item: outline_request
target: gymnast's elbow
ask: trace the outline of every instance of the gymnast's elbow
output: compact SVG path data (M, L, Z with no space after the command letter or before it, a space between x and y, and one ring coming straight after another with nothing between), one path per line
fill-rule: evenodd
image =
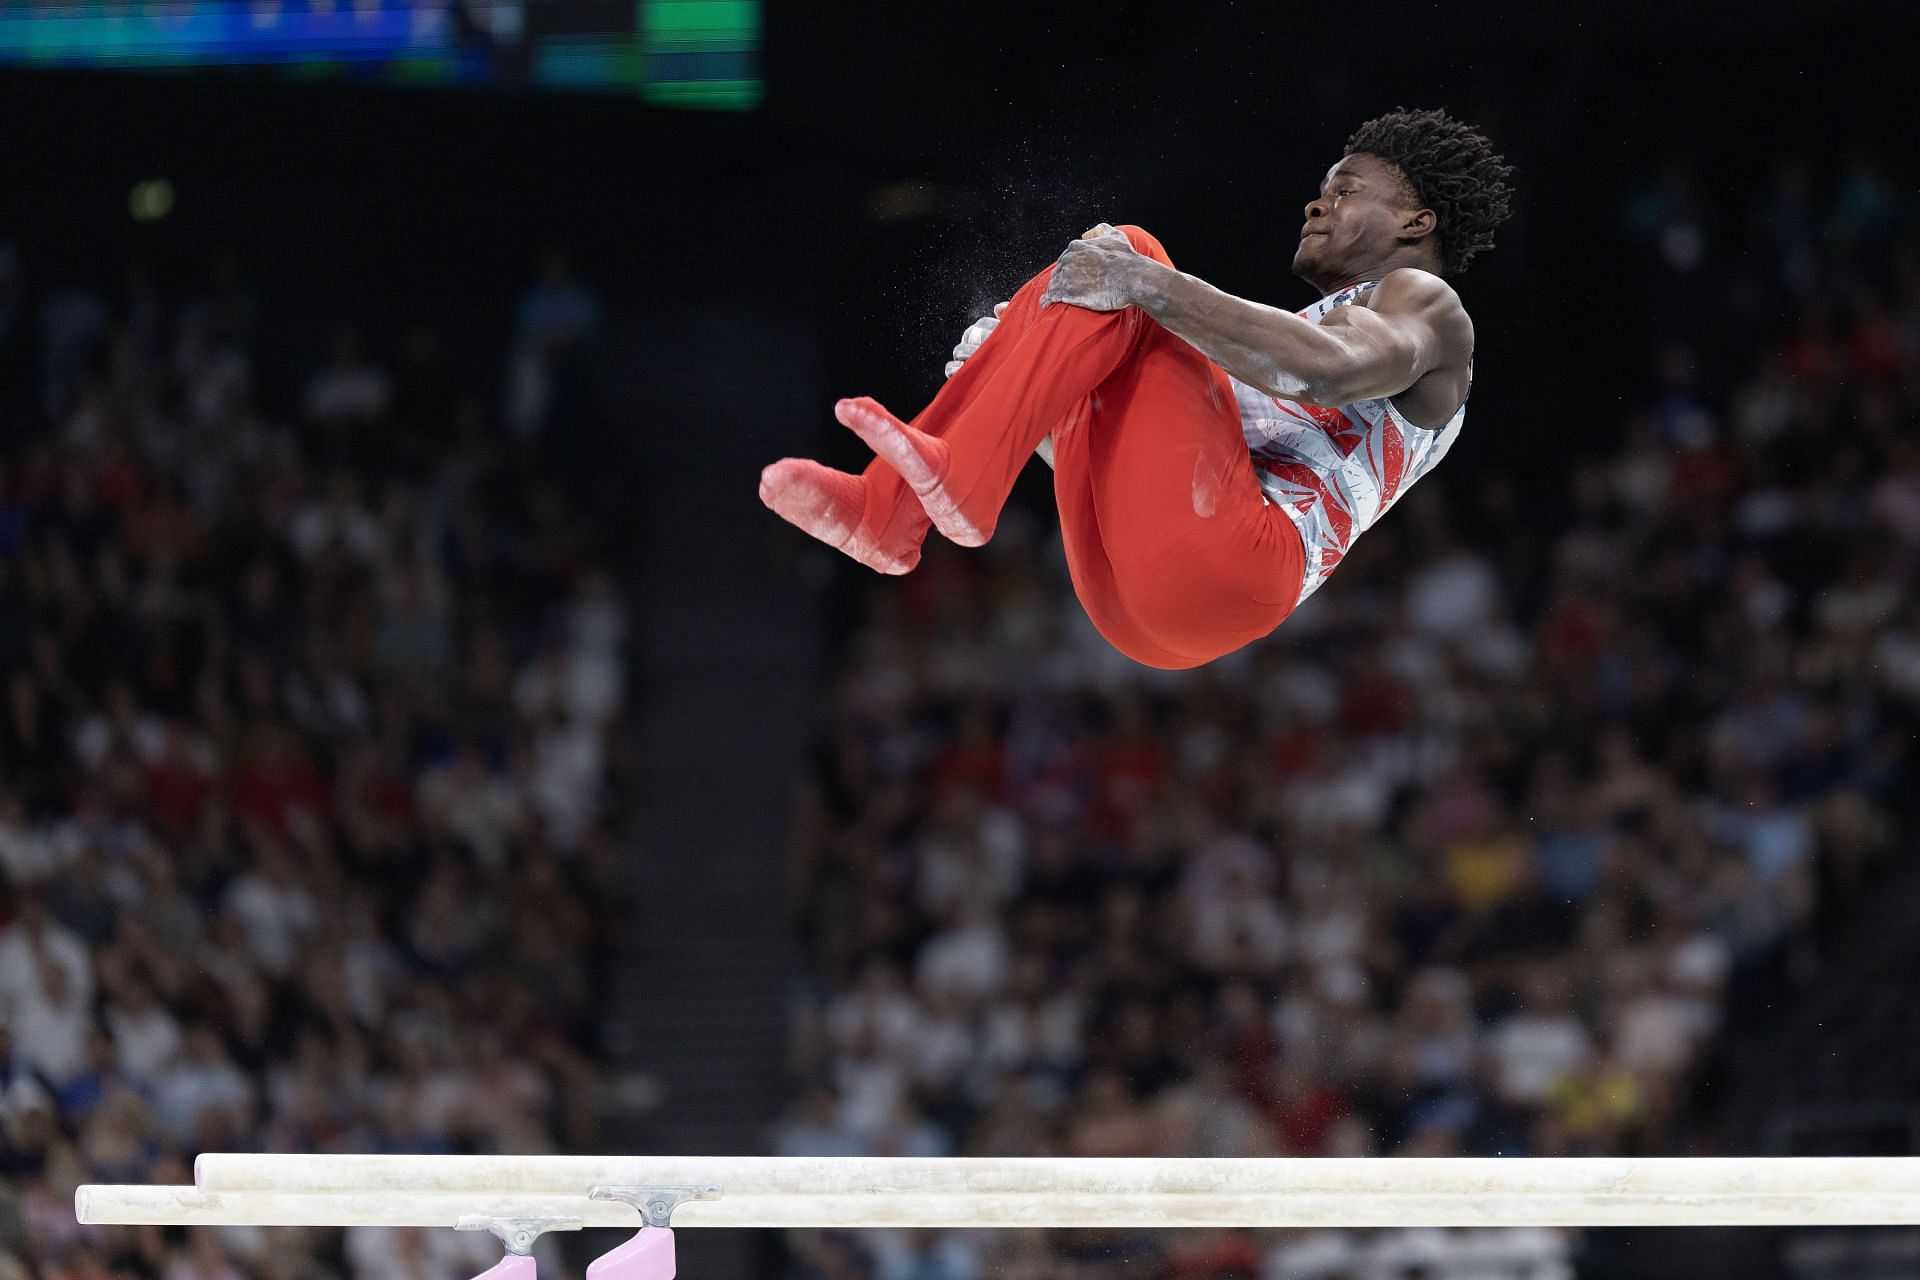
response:
M1414 385L1423 373L1419 351L1395 352L1364 360L1332 361L1295 379L1300 394L1275 393L1299 402L1319 407L1337 407L1366 400L1397 395Z
M1350 402L1343 397L1344 381L1328 369L1310 369L1297 366L1289 369L1271 368L1263 371L1262 389L1272 396L1314 406L1331 407Z
M1320 341L1288 353L1283 360L1277 351L1262 352L1263 360L1258 383L1269 395L1314 406L1333 407L1352 402L1351 390L1363 380L1363 371L1344 344L1327 340L1327 335L1315 334Z

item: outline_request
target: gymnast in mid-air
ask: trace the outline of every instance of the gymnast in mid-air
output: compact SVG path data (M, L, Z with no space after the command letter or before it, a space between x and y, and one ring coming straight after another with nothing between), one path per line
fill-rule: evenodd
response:
M963 337L943 388L909 423L868 397L840 400L834 412L877 456L860 476L790 457L764 469L759 495L782 518L883 574L911 572L930 526L961 546L986 544L1020 469L1037 453L1051 464L1066 558L1077 595L1097 629L1122 653L1150 667L1195 668L1268 634L1328 578L1357 537L1442 459L1461 431L1471 379L1475 330L1448 278L1463 271L1510 213L1509 169L1481 133L1439 111L1397 111L1361 125L1307 207L1291 269L1323 296L1298 313L1239 298L1175 269L1158 240L1136 226L1096 226Z

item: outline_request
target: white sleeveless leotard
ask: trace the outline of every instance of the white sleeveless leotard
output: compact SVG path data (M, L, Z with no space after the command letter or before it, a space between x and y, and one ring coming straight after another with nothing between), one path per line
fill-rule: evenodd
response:
M1298 600L1303 601L1325 581L1358 537L1443 458L1459 434L1465 417L1465 402L1440 428L1424 429L1406 422L1386 398L1364 400L1335 408L1323 408L1274 397L1231 378L1256 476L1267 500L1280 508L1298 528L1305 550L1305 570ZM1332 309L1365 299L1377 282L1364 282L1330 295L1297 313L1317 323Z

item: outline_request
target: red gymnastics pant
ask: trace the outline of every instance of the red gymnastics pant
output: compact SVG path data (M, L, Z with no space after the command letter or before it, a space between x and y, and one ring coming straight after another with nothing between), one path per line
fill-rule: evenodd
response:
M976 529L989 534L1017 477L1045 436L1053 435L1056 497L1066 556L1077 596L1101 634L1126 656L1149 666L1179 670L1204 664L1268 634L1291 613L1304 577L1303 546L1292 521L1262 498L1242 431L1238 409L1226 372L1135 307L1104 313L1064 304L1038 307L1054 269L1050 266L1018 289L994 331L910 425L943 441L949 453L945 485ZM882 545L913 556L930 523L913 492L892 468L878 459L866 469L865 523ZM1161 243L1136 226L1119 227L1137 251L1171 267Z

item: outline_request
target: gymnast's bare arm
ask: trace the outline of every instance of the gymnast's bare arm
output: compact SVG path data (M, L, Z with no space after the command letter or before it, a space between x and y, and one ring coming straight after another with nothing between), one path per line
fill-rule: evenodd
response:
M1438 275L1408 267L1389 272L1363 305L1336 307L1319 324L1280 309L1230 295L1197 278L1162 265L1133 251L1122 235L1076 240L1060 258L1042 307L1060 301L1104 311L1134 304L1237 378L1272 395L1316 405L1335 406L1378 397L1395 397L1418 425L1438 425L1464 400L1474 331L1456 293Z

